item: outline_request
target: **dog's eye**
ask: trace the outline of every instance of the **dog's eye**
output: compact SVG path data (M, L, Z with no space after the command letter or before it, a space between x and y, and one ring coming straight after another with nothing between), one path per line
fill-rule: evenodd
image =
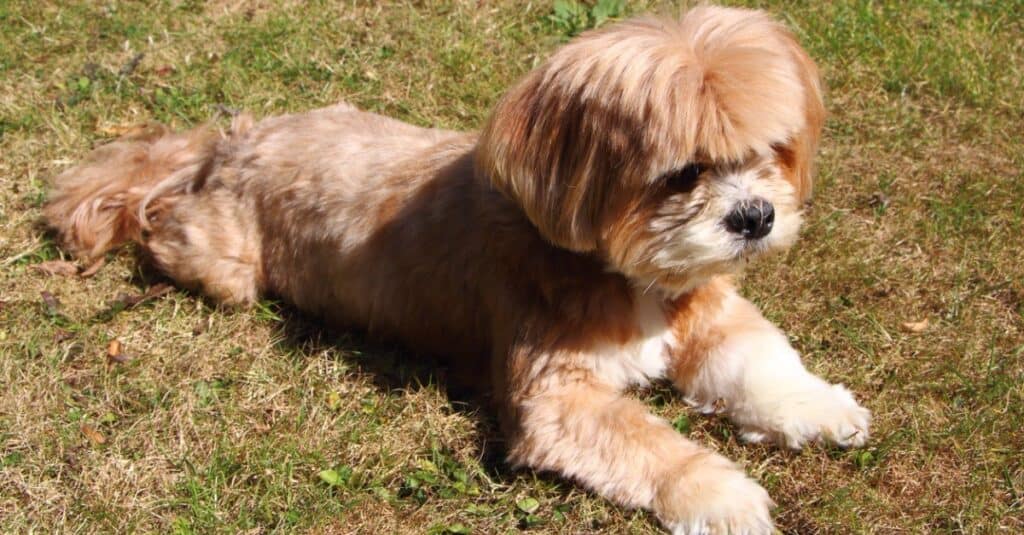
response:
M665 175L665 186L673 192L688 193L696 187L700 175L707 169L705 165L697 163L690 163L684 167L671 171Z

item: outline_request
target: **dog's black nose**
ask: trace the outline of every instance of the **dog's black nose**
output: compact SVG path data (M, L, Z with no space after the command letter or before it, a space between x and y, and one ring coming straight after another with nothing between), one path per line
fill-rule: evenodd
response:
M745 238L753 240L762 238L769 234L773 226L774 220L774 209L772 204L763 198L756 198L750 201L738 203L734 209L725 219L726 227L732 232L739 234Z

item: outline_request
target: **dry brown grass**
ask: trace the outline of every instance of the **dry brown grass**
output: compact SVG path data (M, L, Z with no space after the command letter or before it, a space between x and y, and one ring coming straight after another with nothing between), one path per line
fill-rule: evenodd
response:
M500 462L501 446L489 415L445 393L442 370L343 333L326 334L272 302L248 313L213 310L197 296L178 291L123 311L109 305L122 293L138 294L160 280L122 250L92 279L44 275L30 266L61 255L37 221L47 179L123 126L154 119L184 126L208 119L218 104L265 114L314 107L341 99L419 123L466 129L478 125L504 87L574 30L545 3L489 2L181 2L37 3L17 0L0 4L0 406L0 531L316 532L369 533L444 531L658 532L648 515L623 511L550 476L511 471ZM1024 6L1018 1L973 5L957 2L850 2L768 4L797 29L826 74L831 114L815 200L802 241L791 253L757 266L746 279L746 292L790 333L813 370L850 386L875 414L875 436L867 449L844 452L815 447L798 454L738 443L729 424L692 413L667 388L637 393L689 435L743 462L779 502L778 524L791 533L1012 533L1024 531L1024 316L1024 268L1022 264ZM112 338L122 342L130 361L109 363L105 349ZM531 516L516 505L530 496L540 503ZM146 53L133 72L119 73L139 51ZM902 324L926 319L927 330L910 333ZM328 486L318 474L334 469L338 484ZM636 3L629 12L677 7ZM60 299L56 310L43 303L41 291Z

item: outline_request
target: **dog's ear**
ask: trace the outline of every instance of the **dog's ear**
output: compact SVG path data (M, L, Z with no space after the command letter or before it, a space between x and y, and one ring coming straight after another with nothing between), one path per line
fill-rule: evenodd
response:
M800 201L806 201L811 195L813 183L815 157L826 117L826 111L823 100L822 84L817 66L792 35L786 32L786 39L790 47L790 52L797 65L797 71L804 89L804 125L786 144L776 148L779 158L792 174L791 181L796 189L797 197Z
M623 61L602 47L615 40L615 33L599 31L586 34L560 49L544 64L527 75L500 100L482 132L476 155L477 169L499 190L519 204L527 216L549 242L574 251L589 251L596 248L608 215L627 196L618 194L628 182L647 175L651 160L651 144L643 138L652 134L644 119L651 114L647 98L634 94L622 84L622 74L602 81L601 76L621 70Z
M592 115L593 110L575 94L560 86L543 68L529 74L506 94L497 106L483 131L477 150L477 169L486 175L495 187L520 205L526 215L546 239L558 246L577 251L591 251L596 247L595 210L603 180L610 172L610 155L600 152L601 135Z

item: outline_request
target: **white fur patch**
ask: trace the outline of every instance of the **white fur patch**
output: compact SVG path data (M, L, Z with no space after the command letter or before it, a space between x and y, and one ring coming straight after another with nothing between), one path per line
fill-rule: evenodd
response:
M870 413L856 402L850 393L840 385L832 385L807 371L782 332L763 319L745 326L746 330L732 334L707 357L707 363L687 387L688 401L707 411L711 411L717 399L725 399L727 416L739 425L744 440L756 442L767 438L796 449L809 442L821 439L844 447L863 445L869 435ZM724 305L724 314L731 314L741 308L752 306L736 294L731 294Z
M623 345L603 344L594 351L593 371L602 380L619 388L624 388L636 385L645 386L651 381L664 377L667 368L668 350L676 341L667 322L666 315L662 305L662 296L657 292L644 293L637 292L634 311L636 324L641 335Z

